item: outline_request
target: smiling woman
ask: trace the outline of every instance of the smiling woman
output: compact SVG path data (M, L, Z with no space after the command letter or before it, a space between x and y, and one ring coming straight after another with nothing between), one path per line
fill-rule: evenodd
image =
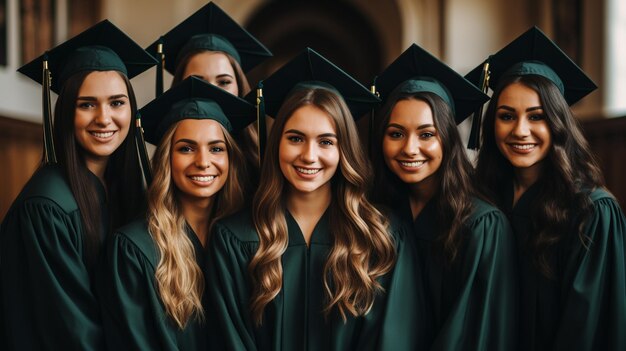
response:
M94 266L104 241L112 227L126 223L140 213L144 205L144 193L134 137L135 124L131 122L136 109L135 97L129 79L154 65L154 59L108 21L103 21L21 68L21 72L43 84L46 94L51 89L59 94L54 113L54 149L51 140L45 140L51 160L56 152L57 164L44 164L33 176L17 198L4 220L0 234L0 317L4 328L0 340L2 350L45 349L70 349L93 350L105 347L98 303L92 285ZM53 78L50 88L42 79L41 68L46 59Z

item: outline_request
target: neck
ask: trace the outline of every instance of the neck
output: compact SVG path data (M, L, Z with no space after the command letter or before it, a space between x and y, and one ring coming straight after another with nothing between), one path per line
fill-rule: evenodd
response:
M194 231L202 245L206 247L206 243L209 233L209 227L210 223L213 198L212 198L193 201L192 200L179 198L183 216L189 225Z
M90 158L86 158L85 161L86 166L89 170L91 172L99 178L102 184L106 184L104 179L104 175L107 165L108 161L108 157L106 158L100 158L96 159Z
M525 168L515 168L514 173L515 177L513 187L514 185L514 192L513 205L515 205L521 196L539 179L541 172L541 166L542 165L538 164L531 167Z
M439 177L433 175L422 181L414 184L409 184L410 193L409 198L413 219L417 218L421 212L431 199L433 198L437 191L439 184Z
M303 193L290 190L286 200L286 205L291 214L298 217L307 217L309 216L314 217L323 214L330 204L331 200L331 191L330 184L328 184L312 193Z

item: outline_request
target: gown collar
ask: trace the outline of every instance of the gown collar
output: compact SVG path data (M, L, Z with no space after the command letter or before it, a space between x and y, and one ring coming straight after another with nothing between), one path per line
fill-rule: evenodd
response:
M311 238L310 245L317 244L328 245L332 244L329 219L330 215L330 205L324 213L314 228ZM290 212L287 209L285 215L289 237L289 246L306 245L306 242L303 234L297 222Z

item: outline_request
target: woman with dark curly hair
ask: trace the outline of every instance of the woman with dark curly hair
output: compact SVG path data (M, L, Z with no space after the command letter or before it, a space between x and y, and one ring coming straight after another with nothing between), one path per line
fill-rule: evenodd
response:
M376 86L385 102L379 113L380 121L379 133L373 152L376 173L375 200L393 208L410 223L424 271L427 305L431 307L429 345L431 350L509 350L517 343L517 275L513 234L505 215L496 208L477 197L471 182L472 168L457 129L457 124L464 120L474 108L484 103L488 97L457 73L418 46L412 45L378 77Z
M491 74L489 80L494 92L483 122L483 143L477 162L476 181L480 190L508 214L517 237L521 276L521 291L520 350L626 350L626 272L624 235L626 228L624 215L613 196L605 189L601 172L569 106L596 88L592 81L537 28L532 28L489 59ZM482 66L467 75L475 78Z

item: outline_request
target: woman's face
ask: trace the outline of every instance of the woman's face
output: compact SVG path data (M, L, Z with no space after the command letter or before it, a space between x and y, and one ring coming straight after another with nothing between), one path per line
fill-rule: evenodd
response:
M106 162L111 154L122 144L128 134L132 117L131 107L128 94L128 90L124 80L117 71L94 71L86 76L79 90L75 108L74 129L76 140L85 152L85 160L89 169L91 164Z
M429 179L434 179L437 172L441 165L443 157L443 150L440 137L434 123L432 111L429 105L424 101L415 99L399 100L391 111L383 140L383 155L386 163L390 170L399 177L402 182L415 185Z
M229 173L229 160L224 133L219 122L206 119L200 120L190 119L180 121L172 139L171 152L171 166L172 178L179 191L180 200L194 202L211 199L224 185Z
M518 170L531 171L540 171L541 163L546 157L551 146L551 133L538 93L534 90L520 83L512 83L503 89L498 99L495 120L495 142L503 156Z
M291 189L297 192L309 194L322 191L330 191L330 181L336 172L340 158L338 141L334 121L323 110L311 105L304 105L296 110L289 118L284 126L279 146L279 158L280 168Z
M205 51L192 56L188 62L183 75L183 79L193 75L198 77L208 82L229 92L234 95L238 96L239 90L234 70L226 54L220 52L210 51Z

